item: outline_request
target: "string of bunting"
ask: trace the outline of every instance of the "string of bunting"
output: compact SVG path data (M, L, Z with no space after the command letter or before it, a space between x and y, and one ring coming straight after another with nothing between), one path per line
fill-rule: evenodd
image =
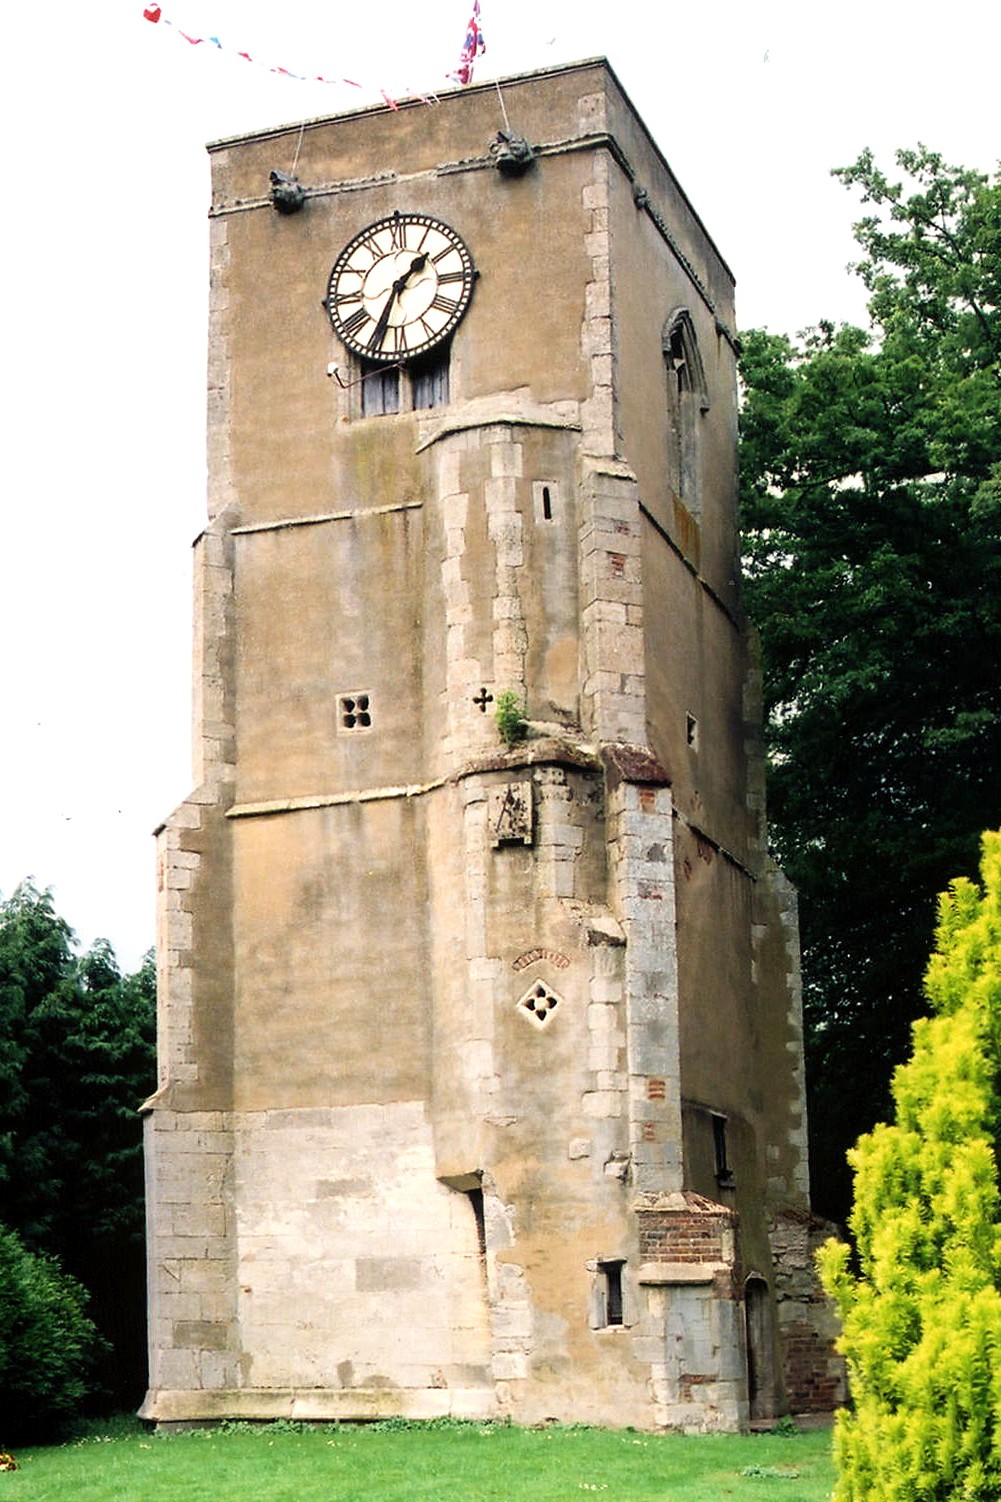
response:
M474 0L471 16L468 24L458 66L455 70L448 74L448 78L465 86L472 81L475 58L486 51L480 21L480 0Z
M293 80L364 89L365 85L351 78L329 78L322 75L305 75L281 66L274 66L254 58L247 52L225 46L218 36L212 35L207 37L191 35L164 13L161 6L154 0L143 11L144 18L151 23L170 27L191 46L210 45L221 51L231 53L271 72ZM485 51L480 21L480 0L474 0L473 6L457 68L446 76L449 80L464 84L471 82L475 57ZM384 89L379 88L378 92L389 107L394 110L398 109L397 101ZM427 103L437 102L433 93L421 93L417 96Z

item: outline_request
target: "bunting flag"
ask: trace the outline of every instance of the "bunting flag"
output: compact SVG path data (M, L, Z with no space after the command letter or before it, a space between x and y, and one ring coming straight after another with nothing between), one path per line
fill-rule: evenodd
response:
M226 47L217 36L193 36L184 31L162 11L162 7L154 1L143 10L144 19L154 24L161 23L174 29L177 34L192 46L207 44L223 51L232 53L273 73L298 81L314 82L330 85L344 85L361 90L366 86L350 78L330 78L319 75L304 75L280 66L273 66L252 57L248 52ZM395 111L399 105L385 89L378 87L377 91L389 107ZM437 102L433 93L420 92L415 96L427 103ZM478 16L478 0L476 0L476 13Z
M480 23L480 0L473 0L473 6L457 68L446 76L465 86L472 81L475 58L486 51Z

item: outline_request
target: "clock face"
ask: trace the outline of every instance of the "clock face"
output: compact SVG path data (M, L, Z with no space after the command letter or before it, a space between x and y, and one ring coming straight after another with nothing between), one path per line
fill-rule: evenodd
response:
M470 301L475 274L470 253L457 233L443 222L428 215L396 212L359 232L340 253L331 273L325 303L335 332L348 348L370 361L402 363L421 355L447 338L459 323Z

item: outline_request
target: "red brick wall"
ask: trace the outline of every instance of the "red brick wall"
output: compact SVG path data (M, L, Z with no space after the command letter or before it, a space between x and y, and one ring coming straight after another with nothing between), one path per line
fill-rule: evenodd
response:
M831 1340L812 1326L801 1322L785 1326L782 1331L785 1382L790 1411L800 1413L829 1413L845 1401L844 1364L833 1349Z
M723 1233L729 1226L730 1216L693 1211L647 1211L638 1214L640 1258L641 1262L718 1263L724 1260Z

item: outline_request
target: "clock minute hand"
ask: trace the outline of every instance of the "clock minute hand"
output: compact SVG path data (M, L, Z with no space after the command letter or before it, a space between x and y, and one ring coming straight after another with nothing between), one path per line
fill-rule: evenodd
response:
M373 333L369 341L369 348L374 351L379 348L386 333L392 308L400 290L398 281L392 287L380 314Z
M393 305L396 299L404 289L411 274L423 269L427 262L427 256L424 254L414 257L408 270L394 281L369 342L369 349L375 350L380 347L387 331Z

